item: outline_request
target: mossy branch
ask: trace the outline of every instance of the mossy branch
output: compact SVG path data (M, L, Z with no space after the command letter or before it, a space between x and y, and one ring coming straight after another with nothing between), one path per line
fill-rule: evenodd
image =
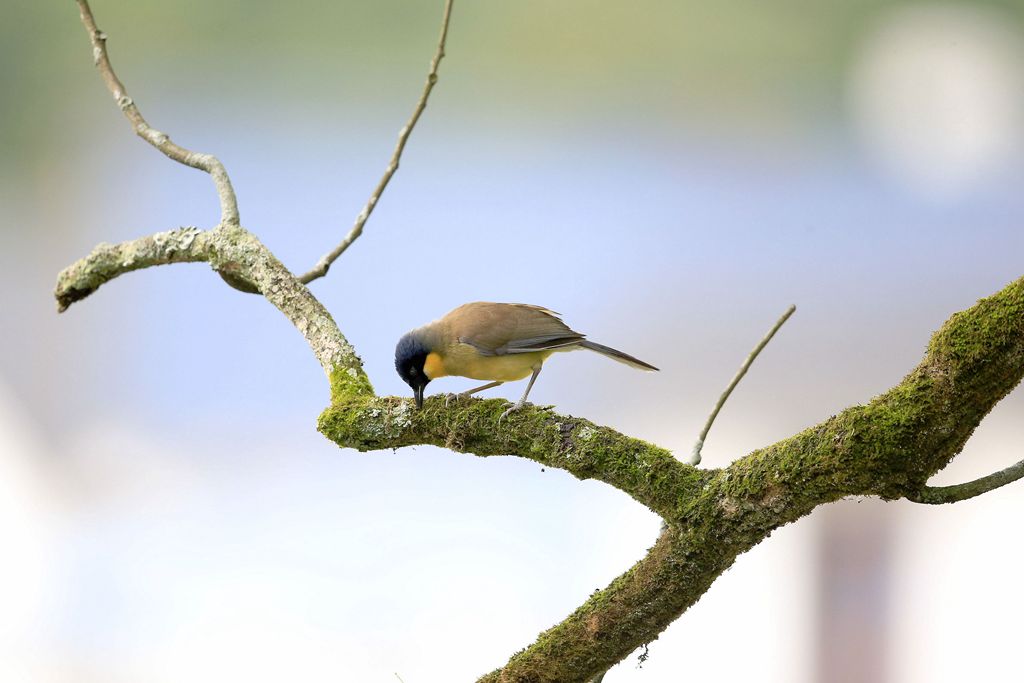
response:
M365 451L392 449L415 445L433 445L482 457L512 455L527 458L545 466L562 469L581 479L595 479L612 485L667 519L678 516L686 503L703 485L711 473L681 463L667 450L580 418L562 415L529 405L498 422L509 404L503 399L463 399L446 407L444 396L427 399L422 410L416 410L412 399L393 397L376 397L363 393L349 394L349 388L359 389L359 378L346 371L333 374L335 402L319 416L319 431L340 446Z
M676 461L668 451L583 420L529 407L498 423L507 401L469 399L448 407L437 397L415 412L410 399L376 397L358 356L321 303L257 238L240 226L231 185L217 159L178 147L146 124L109 65L103 34L95 26L86 0L77 0L104 80L138 134L170 157L211 173L222 201L222 224L210 231L183 228L115 245L102 245L60 274L55 294L61 311L121 274L149 266L188 261L207 262L230 283L259 291L299 329L331 380L332 403L320 416L319 430L340 445L366 451L428 443L482 456L514 454L615 486L664 517L667 525L647 556L571 614L481 682L582 683L599 675L638 647L653 640L701 596L738 555L760 542L778 527L806 515L817 506L852 494L936 502L936 498L966 498L1024 476L1024 464L958 487L930 488L925 482L959 452L980 421L1024 376L1024 278L952 318L934 335L924 359L902 382L865 405L853 407L795 436L741 458L723 470L699 470ZM437 54L417 114L422 110L443 51L449 0Z
M499 669L479 680L490 682L570 683L586 681L652 640L685 611L738 556L764 539L776 528L804 516L819 505L854 495L875 495L889 500L913 495L960 450L980 421L1024 376L1024 278L968 310L953 316L933 337L925 358L902 382L865 405L853 407L793 437L753 453L720 470L677 469L663 462L661 450L580 420L530 409L502 429L497 421L507 402L470 400L448 410L437 397L416 413L408 399L370 399L350 395L344 383L334 385L334 403L321 415L320 430L341 445L366 450L429 443L479 455L510 453L615 485L664 516L668 527L645 558ZM593 453L581 435L602 434Z

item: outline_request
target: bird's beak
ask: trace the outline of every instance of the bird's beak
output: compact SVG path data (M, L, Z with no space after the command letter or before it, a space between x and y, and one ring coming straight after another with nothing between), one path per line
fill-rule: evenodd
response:
M420 385L414 388L415 397L416 405L417 409L422 409L423 405L423 394L425 385Z

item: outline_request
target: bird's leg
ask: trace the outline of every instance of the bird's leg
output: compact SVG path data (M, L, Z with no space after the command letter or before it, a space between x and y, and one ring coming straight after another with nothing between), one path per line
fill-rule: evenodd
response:
M533 368L533 373L522 397L512 406L501 415L499 419L499 425L501 420L501 419L522 408L525 403L534 383L539 375L541 368L539 364Z
M533 368L533 373L523 395L518 402L514 405L514 409L518 410L520 408L526 403L526 400L541 370L541 365L539 364Z
M461 398L468 397L474 394L500 385L504 383L503 381L495 381L460 393L459 392L458 397Z
M474 394L503 384L503 381L495 381L457 394L447 394L445 402L447 408L452 398L461 399L470 396Z

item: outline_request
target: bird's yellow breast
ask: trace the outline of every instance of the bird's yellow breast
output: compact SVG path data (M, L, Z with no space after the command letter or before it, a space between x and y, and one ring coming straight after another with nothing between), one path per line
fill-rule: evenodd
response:
M450 375L460 376L473 379L493 381L513 381L525 378L532 374L533 368L541 364L553 351L549 350L527 353L490 356L481 355L473 346L467 344L457 343L446 349L442 355L434 351L428 355L424 365L424 371L430 379Z

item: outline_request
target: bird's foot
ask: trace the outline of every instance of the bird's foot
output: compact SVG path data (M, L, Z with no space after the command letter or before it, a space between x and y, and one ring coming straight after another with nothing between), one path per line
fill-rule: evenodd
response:
M518 411L526 405L533 405L523 401L519 401L511 406L507 409L499 416L498 423L499 427L504 418Z

